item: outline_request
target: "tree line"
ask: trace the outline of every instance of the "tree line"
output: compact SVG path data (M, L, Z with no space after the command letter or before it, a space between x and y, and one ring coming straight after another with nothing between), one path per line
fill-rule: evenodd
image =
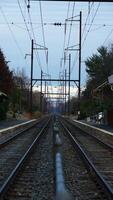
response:
M97 49L97 52L88 58L87 58L85 62L87 75L87 80L85 90L81 92L81 95L80 102L77 101L79 100L75 97L71 99L70 106L70 113L76 115L78 111L78 104L79 106L80 114L80 118L82 119L86 117L91 116L104 111L113 109L113 93L109 84L104 85L98 89L98 87L102 85L103 83L107 81L108 77L112 74L113 74L113 44L108 47L102 46ZM0 50L0 92L6 93L8 97L8 101L2 102L0 102L0 119L4 119L8 110L12 111L12 112L15 118L15 112L22 112L24 111L29 112L29 106L30 82L28 78L25 74L24 71L18 72L12 71L9 69L8 62L5 57L1 49ZM38 92L33 92L33 111L40 111L40 93Z
M20 114L23 112L25 112L29 113L29 104L30 86L30 82L29 78L25 75L24 70L21 71L17 70L17 73L14 69L12 72L9 68L8 63L9 63L6 59L2 50L0 49L0 119L5 119L6 117L7 112L9 111L9 115L10 113L15 118L17 113ZM40 104L39 99L39 92L33 92L33 110L37 110L38 111L40 110L39 105ZM2 97L2 93L3 94L7 95L7 99L5 100L1 98Z
M109 76L113 74L113 45L111 45L108 47L102 46L97 49L97 53L94 54L85 61L87 76L88 77L87 80L85 89L82 93L81 91L81 97L80 102L78 102L77 98L72 98L71 101L71 113L76 115L78 103L81 103L80 104L80 118L83 118L94 115L100 112L102 112L106 110L110 110L113 109L113 93L109 84L104 84L108 79Z

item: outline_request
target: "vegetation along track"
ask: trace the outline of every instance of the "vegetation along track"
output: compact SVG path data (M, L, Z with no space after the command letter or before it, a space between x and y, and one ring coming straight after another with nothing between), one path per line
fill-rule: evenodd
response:
M52 160L53 160L52 150L53 146L52 142L52 138L51 123L50 125L51 120L48 120L45 124L35 140L33 142L29 149L21 159L19 162L18 167L15 168L16 173L13 173L13 177L8 181L8 188L6 185L5 189L1 192L1 198L4 200L15 200L13 199L19 200L40 199L38 200L51 199L49 200L54 199L53 196L53 164Z
M34 141L37 136L43 128L49 119L50 118L45 118L33 126L31 129L31 127L25 131L24 129L23 133L19 134L18 137L11 138L11 141L9 138L9 141L5 142L4 140L4 144L1 146L0 151L0 189L1 187L0 192L2 192L2 188L6 182L6 181L14 169L17 165L17 164L28 149L33 141Z
M100 140L99 140L84 132L79 129L75 126L71 124L66 120L62 118L60 118L60 122L63 127L68 134L77 150L78 151L85 162L87 168L93 176L94 181L96 181L100 184L101 188L103 188L108 197L104 199L113 199L113 156L113 148L109 146L106 145L108 144L101 143Z

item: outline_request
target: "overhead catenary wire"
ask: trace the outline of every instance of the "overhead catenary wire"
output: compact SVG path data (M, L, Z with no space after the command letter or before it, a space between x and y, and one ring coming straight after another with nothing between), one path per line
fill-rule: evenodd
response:
M72 29L72 25L74 16L75 6L75 1L74 1L72 10L72 14L70 18L71 21L70 26L68 38L67 43L67 48L69 46L71 34ZM69 10L70 4L68 4L67 17L65 21L65 29L66 27L67 20L66 22L67 18L68 20ZM65 50L66 36L66 30L65 32L64 35L65 33L64 38L64 47L63 45L64 54L65 54ZM65 57L64 59L63 72L63 77L62 77L64 80L64 76L65 68L66 68L65 65ZM62 83L59 83L59 87L60 85L62 89ZM63 55L65 56L67 55ZM59 75L60 77L60 74Z
M44 47L46 47L45 36L44 26L43 23L44 25L43 20L42 6L42 5L40 0L39 1L40 14L41 20L42 31L43 41ZM47 73L49 74L48 64L47 57L48 56L46 50L45 51L46 62L47 68Z
M26 22L26 20L24 16L22 8L19 0L17 0L18 5L23 19L24 23L26 27L27 32L30 39L31 41L32 39L32 37Z
M64 53L66 40L66 33L64 33L64 37L63 48L61 60L64 56ZM68 18L70 7L70 2L68 2L68 6L67 10L66 19ZM62 69L62 63L61 61L61 66L60 66ZM65 25L66 27L66 22Z
M63 48L62 53L61 61L60 71L62 69L62 63L64 63L64 67L63 68L65 67L65 62L62 62L63 60L64 58L65 60L64 55L65 48L66 38L66 33L65 31L64 36ZM67 12L66 16L66 20L68 18L70 7L70 2L68 2ZM60 73L61 73L59 70L59 80L60 78ZM59 81L59 88L61 84ZM66 27L66 22L65 25Z
M91 31L91 27L92 27L94 21L99 9L101 2L99 2L97 6L96 10L92 19L89 27L86 33L82 43L82 47L83 47L87 38L90 31ZM76 58L78 58L77 54L79 53L77 53L72 65L71 70L71 74L73 70L76 63L78 59ZM85 19L88 21L89 14L88 17ZM83 32L82 34L82 39L83 37ZM92 8L92 7L91 6L91 8ZM90 13L91 13L91 12L90 11ZM85 26L86 26L86 25L85 24ZM84 28L83 29L84 31Z
M75 7L75 2L74 0L72 12L71 21L69 33L67 45L67 48L69 46L71 34L72 28L73 19L74 15Z
M73 19L74 15L75 7L75 1L74 1L72 9L72 13L70 19L71 20L69 32L67 43L66 47L67 46L68 47L69 46L71 34L72 28ZM69 11L70 4L69 6L68 4L67 17L66 19L68 19ZM65 53L65 48L66 38L65 39L64 47L63 48ZM63 71L65 70L65 64L64 62ZM65 37L66 37L66 33L65 32ZM65 59L65 58L64 57L64 59Z
M17 0L17 1L21 14L26 28L30 41L32 41L32 36L29 29L27 24L26 21L25 16L24 16L22 8L19 0ZM38 63L41 70L42 70L41 63L39 57L39 56L38 54L37 61Z
M113 29L111 29L104 41L103 44L104 46L105 44L108 40L113 32Z
M82 48L84 44L90 31L94 21L99 9L101 2L99 2L96 9L95 13L91 21L91 23L89 27L88 31L87 31L82 43Z
M26 30L26 28L19 25L23 25L25 23L19 22L10 21L9 24L10 25L14 25L21 29ZM104 23L102 24L99 23L97 24L98 23L94 24L93 22L93 26L101 26L112 27L113 25L113 24ZM53 22L44 22L43 25L45 26L50 25L55 26L55 23ZM41 25L41 23L36 22L32 22L32 25ZM0 22L0 25L4 25L7 23L5 22ZM92 23L87 23L86 26L90 26L91 24ZM65 26L65 23L61 23L61 26ZM79 26L77 24L73 24L73 26ZM34 29L37 29L38 27L39 26L35 26ZM85 25L83 22L82 25ZM29 22L26 23L29 24ZM69 26L69 24L66 25Z
M43 42L44 47L46 47L45 36L45 32L44 27L43 18L42 5L40 0L39 1L39 7L40 11L41 23L42 30ZM48 51L47 53L45 49L45 52L46 63L47 71L48 75L49 74L48 61ZM52 84L50 80L49 83L51 86L52 89ZM50 77L50 79L51 79L51 78Z
M89 15L90 17L91 10L94 4L94 2L92 2L90 9L90 11L89 11L87 16L86 19L83 29L82 36L83 37L84 32L88 21ZM76 59L78 53L76 53L76 55L73 63L74 63L71 69L71 72L73 70ZM69 43L70 40L71 30L70 31L68 42ZM71 25L72 27L72 23L71 21ZM68 46L70 45L66 45ZM90 25L90 24L89 23L89 25Z
M24 54L18 43L18 42L11 28L7 18L4 11L3 10L3 9L0 5L0 10L3 17L6 23L11 34L13 41L14 39L15 44L17 47L22 57L24 58Z
M33 38L34 38L35 43L36 43L36 39L35 35L32 21L30 13L28 9L28 6L27 8L28 14L30 22L31 29ZM36 53L36 58L40 68L41 71L42 69L42 67L40 59L38 52L37 50ZM27 3L26 0L25 0L25 4L27 7ZM26 20L25 19L25 21L26 21Z
M90 9L87 15L85 23L83 29L81 38L82 36L83 38L83 35L85 31L86 26L91 13L91 11L94 5L94 2L92 2Z

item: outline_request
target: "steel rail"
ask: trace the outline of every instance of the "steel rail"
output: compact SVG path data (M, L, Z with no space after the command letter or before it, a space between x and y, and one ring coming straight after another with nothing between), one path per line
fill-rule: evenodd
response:
M100 2L99 0L93 0L95 1L91 0L90 1L88 0L56 0L58 1L54 0L41 0L42 1L46 1L44 2L49 1L56 2L54 1L58 2L56 1L61 2L68 2L66 1L70 2L74 2L72 1L79 2ZM105 0L101 0L101 2L106 2L105 3L109 2L113 2L113 0L107 0L109 1ZM40 1L38 0L31 0L29 1L34 1L35 2L36 1Z
M0 142L0 149L1 149L11 142L15 139L22 135L22 134L31 129L41 122L43 119L41 119L37 121L29 127L25 128L23 129L25 130L22 130L12 136L11 136L3 141L4 142Z
M39 141L41 137L44 133L50 122L51 118L49 118L49 119L43 127L36 138L34 140L28 149L22 157L16 166L6 180L0 189L0 199L2 199L9 188L9 187L16 177L16 176L18 173L22 168L25 162L31 154L34 149L36 145Z
M95 139L95 140L106 148L110 150L111 151L113 151L113 146L104 142L95 136L90 134L91 133L88 133L84 131L78 127L74 124L72 123L74 122L69 121L66 119L67 122L75 128L76 128L82 131L84 135L87 135ZM75 135L75 137L76 137L76 136Z
M93 175L95 175L99 184L103 189L106 193L106 196L107 194L109 200L112 200L113 198L113 190L111 186L109 185L100 173L96 168L87 155L81 147L77 141L68 129L64 124L62 121L59 121L62 126L66 132L67 132L69 137L71 140L74 147L78 152L83 160L86 166L88 171L90 172L93 177L95 176Z

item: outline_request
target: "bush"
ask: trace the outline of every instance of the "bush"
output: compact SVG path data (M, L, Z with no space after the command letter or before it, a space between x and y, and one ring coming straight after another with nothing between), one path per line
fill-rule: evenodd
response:
M7 114L6 116L8 109L8 101L4 101L6 102L1 102L0 105L0 120L2 120L6 119Z
M42 116L42 113L38 111L37 111L33 113L33 117L38 119L39 118L43 117Z

